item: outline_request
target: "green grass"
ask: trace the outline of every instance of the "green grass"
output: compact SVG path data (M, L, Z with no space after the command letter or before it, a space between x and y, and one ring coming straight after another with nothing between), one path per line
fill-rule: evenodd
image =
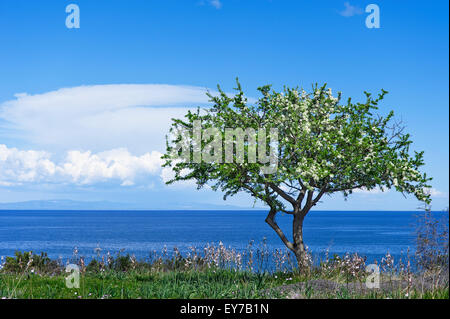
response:
M448 275L447 268L436 267L438 276L430 276L430 272L412 273L408 268L397 272L392 267L380 273L380 289L366 289L364 284L369 273L365 271L365 260L356 254L342 258L334 257L319 265L305 268L301 272L295 267L276 268L274 273L267 272L262 265L268 254L250 254L255 258L253 263L246 262L234 263L238 254L221 247L215 249L209 247L203 255L190 253L186 258L176 254L171 258L164 255L138 261L134 256L119 254L113 258L109 253L105 256L98 256L86 264L83 257L74 256L71 261L76 264L80 271L80 287L75 289L66 287L66 277L71 274L65 272L65 266L62 260L51 260L45 252L38 255L31 252L16 252L14 256L7 257L0 270L0 298L51 299L85 298L92 299L107 298L132 299L141 298L145 299L154 298L163 299L178 298L182 299L211 298L217 299L226 298L250 299L255 298L324 298L343 299L366 298L438 298L449 299L448 281L433 280L438 278L445 279ZM289 256L284 255L283 259L287 261Z
M216 299L225 298L281 298L285 297L280 293L273 292L268 295L264 292L271 291L276 287L306 280L304 276L297 274L259 274L243 271L238 272L227 270L205 270L201 271L170 271L166 272L138 271L121 272L117 271L107 271L103 273L85 273L80 276L80 288L67 288L65 284L65 274L53 276L49 275L29 274L21 275L0 273L0 298L37 298L41 299L78 298L88 299L109 298L125 299L130 298L181 298L185 299L204 298L212 298ZM382 293L374 291L364 295L356 295L344 289L334 294L325 293L308 288L301 294L299 298L336 298L341 299L364 298L449 298L448 288L422 292L413 291L407 296L401 291L395 291L388 293Z
M274 287L282 281L268 275L260 275L248 272L239 272L220 270L211 270L198 272L191 271L183 272L176 271L166 272L121 272L111 271L101 274L87 273L80 277L80 289L66 288L64 275L53 276L28 274L24 276L9 274L0 274L0 296L11 298L257 298L262 297L261 291L268 288Z

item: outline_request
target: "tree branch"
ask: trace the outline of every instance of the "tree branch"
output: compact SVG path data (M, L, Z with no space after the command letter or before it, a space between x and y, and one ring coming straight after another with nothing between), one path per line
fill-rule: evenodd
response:
M306 215L306 214L313 205L312 204L313 202L312 197L313 199L314 190L309 190L307 194L307 200L305 205L301 211L301 214Z
M276 185L272 183L269 183L269 186L278 194L284 199L290 203L294 206L296 205L296 201L292 197L287 194L280 188Z
M327 185L323 186L319 193L313 201L312 204L312 206L315 206L320 199L327 190Z
M298 207L300 207L301 204L307 191L307 189L302 183L301 186L302 184L302 189L299 193L296 201Z
M292 251L294 251L294 247L293 243L288 240L281 229L276 222L274 218L275 218L276 213L276 209L272 208L271 208L268 215L265 220L268 225L275 231L286 246L286 247Z
M364 184L360 184L358 185L345 187L335 188L328 189L328 190L330 193L342 191L351 190L363 187L365 186Z

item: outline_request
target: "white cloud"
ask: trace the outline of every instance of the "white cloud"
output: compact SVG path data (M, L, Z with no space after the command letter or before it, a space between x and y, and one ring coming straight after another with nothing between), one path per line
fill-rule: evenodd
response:
M197 87L156 84L135 85L131 84L120 84L116 85L101 85L64 88L40 94L31 95L24 93L15 95L15 99L0 103L0 118L7 123L8 138L19 138L36 147L54 151L65 151L73 149L99 152L110 149L125 147L134 153L141 153L154 150L163 151L165 146L165 135L168 130L171 118L180 118L185 115L188 108L208 103L208 98L205 94L206 88Z
M0 185L7 186L18 185L28 183L71 183L79 185L85 185L103 182L117 182L124 186L130 186L138 183L149 184L149 177L159 177L161 173L161 153L155 151L138 156L133 155L125 149L116 149L98 153L75 151L68 151L63 161L59 163L52 161L48 152L29 150L25 151L14 148L9 148L5 145L0 145Z
M217 9L221 9L222 7L222 2L219 0L203 0L198 2L198 5L202 6L207 5L209 5Z
M384 189L384 190L378 187L370 190L366 189L368 188L363 187L362 188L354 189L353 192L356 193L370 195L374 195L379 194L386 193L390 190L388 189Z
M0 183L6 186L18 183L27 182L35 182L53 176L56 171L56 166L50 159L50 154L43 151L35 151L31 150L27 151L22 151L15 148L8 148L4 145L0 145Z
M65 162L57 167L57 173L65 177L69 177L72 182L83 184L90 184L111 180L120 180L122 186L129 186L134 185L137 180L146 176L159 174L162 162L161 157L161 153L155 151L139 156L133 156L125 149L115 149L110 151L93 154L89 152L72 151L68 152Z
M363 10L360 8L356 6L351 5L349 2L345 2L344 4L345 8L344 10L339 12L340 15L346 17L351 17L357 15L359 15L363 13Z
M189 188L193 189L197 186L194 180L187 180L185 181L178 181L175 183L168 185L168 187L175 188ZM171 180L175 177L175 173L171 167L165 167L163 168L162 168L160 176L163 182L165 183ZM183 169L181 173L182 175L186 175L189 171L190 170L184 169ZM209 186L205 184L204 188L209 188Z
M441 198L446 198L447 196L447 194L438 190L434 188L429 188L425 191L427 192L432 196L430 197Z
M211 0L209 1L210 5L211 5L217 9L220 9L222 6L222 4L220 0Z
M369 195L375 195L389 192L389 189L385 189L384 191L380 188L376 188L369 190L363 187L363 188L353 190L354 193ZM429 188L425 190L432 196L430 197L439 198L447 198L447 194L438 190L434 188Z

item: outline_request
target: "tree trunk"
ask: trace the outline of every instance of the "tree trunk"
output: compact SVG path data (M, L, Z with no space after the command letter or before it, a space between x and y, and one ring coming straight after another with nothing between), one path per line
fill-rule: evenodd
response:
M308 258L307 254L303 240L303 224L304 218L306 214L301 213L303 212L299 212L294 214L293 227L293 246L294 250L293 251L296 257L299 269L299 270L303 271L309 269Z
M302 271L309 271L309 264L308 257L303 240L303 222L305 215L306 217L307 210L299 210L295 209L293 214L294 218L293 223L293 242L289 241L281 229L276 222L275 218L277 211L275 207L271 207L268 215L266 221L275 231L286 246L289 250L293 252L296 258L299 270Z

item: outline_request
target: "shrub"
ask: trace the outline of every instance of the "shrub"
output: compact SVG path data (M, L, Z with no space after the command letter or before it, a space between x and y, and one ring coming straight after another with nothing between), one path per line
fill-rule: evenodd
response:
M449 244L448 221L448 211L445 217L440 219L435 217L429 208L427 207L422 215L417 216L416 237L416 251L415 255L418 268L425 272L435 272L448 271L449 263Z
M51 260L47 255L47 253L41 252L40 256L32 253L32 251L28 252L22 252L16 251L14 257L6 257L6 260L3 266L2 271L10 273L23 273L28 271L37 273L46 274L55 274L61 272L61 265L55 260Z

